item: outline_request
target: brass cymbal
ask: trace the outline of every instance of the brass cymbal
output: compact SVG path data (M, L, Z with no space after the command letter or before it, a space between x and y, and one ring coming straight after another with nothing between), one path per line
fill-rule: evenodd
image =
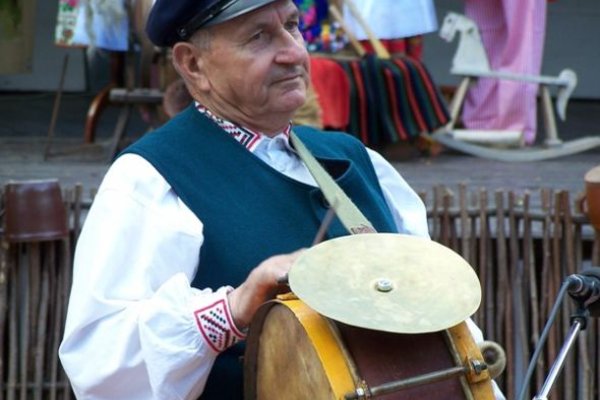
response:
M425 238L399 234L374 233L352 235L325 241L307 250L296 260L289 273L289 284L295 295L320 314L345 324L375 330L399 333L422 333L440 331L462 322L476 311L481 301L481 288L476 273L462 257L447 247Z

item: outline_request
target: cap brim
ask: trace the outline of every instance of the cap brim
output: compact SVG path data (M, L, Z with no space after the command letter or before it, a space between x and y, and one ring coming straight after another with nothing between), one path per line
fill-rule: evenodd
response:
M216 16L207 22L204 26L210 26L225 22L255 10L268 4L279 0L238 0L233 4L222 11Z

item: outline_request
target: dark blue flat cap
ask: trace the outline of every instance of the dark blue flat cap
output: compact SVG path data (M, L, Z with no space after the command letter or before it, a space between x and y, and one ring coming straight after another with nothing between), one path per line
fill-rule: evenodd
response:
M156 0L149 14L146 26L146 32L151 41L156 45L162 47L172 47L176 42L186 40L196 31L200 28L224 22L259 8L277 0Z

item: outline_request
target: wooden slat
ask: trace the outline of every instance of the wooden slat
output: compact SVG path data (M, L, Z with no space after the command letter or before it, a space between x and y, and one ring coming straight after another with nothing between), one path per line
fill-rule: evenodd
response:
M49 277L50 295L51 302L50 307L49 327L48 350L46 358L48 367L48 389L47 398L50 400L56 400L57 396L58 378L58 348L61 337L61 328L64 319L63 306L60 295L62 287L61 285L62 281L60 278L62 274L61 266L64 266L64 261L61 256L62 247L59 243L58 248L57 260Z
M8 286L9 279L8 258L8 244L3 241L1 236L0 239L0 275L3 279L0 279L0 305L0 343L4 344L7 339L9 293ZM0 347L0 384L4 385L6 360L8 358L5 352L6 346L2 345ZM5 396L5 392L4 387L0 387L0 400L4 400Z
M486 309L486 320L488 324L487 331L496 333L494 334L488 333L491 339L501 343L505 349L507 356L507 364L512 356L512 342L506 331L507 327L507 305L510 300L510 289L507 278L506 237L504 227L505 216L504 209L504 191L495 191L495 205L496 211L495 215L496 247L495 266L487 276L487 282L485 283L486 291L490 293ZM502 378L499 382L506 388L509 383L512 379L512 368L508 368L505 372Z
M469 252L471 259L470 258L471 265L476 265L478 261L478 241L477 239L478 235L478 224L477 213L471 218L471 235L472 239L470 243L471 244ZM471 205L474 210L476 210L479 203L479 194L477 191L473 191L471 198Z
M532 351L526 353L526 358L529 362L541 333L540 329L539 306L537 271L534 262L534 252L532 236L532 220L529 214L530 194L526 192L523 199L523 222L524 228L523 232L524 238L523 248L524 256L524 267L528 281L528 285L524 285L529 289L529 307L531 312L529 318L529 322L530 330L529 339L532 346ZM543 383L544 378L543 363L540 359L537 363L536 373L534 381L536 387L540 387Z
M439 214L440 204L440 200L441 186L435 186L433 189L433 198L431 220L432 218L431 236L434 240L439 241L441 236L440 219Z
M569 192L562 191L559 198L560 202L559 212L562 219L563 244L560 248L564 251L562 258L564 262L561 279L561 284L567 276L575 273L576 269L574 262L574 258L572 222L571 218ZM564 400L574 400L577 388L575 365L576 359L575 360L576 351L571 351L567 356L563 373L564 389ZM574 308L573 303L566 300L563 304L563 329L562 338L567 337L571 324L569 316L573 315Z
M471 227L469 222L468 205L468 197L466 184L462 183L459 186L459 202L460 224L460 238L461 246L460 253L467 262L472 265L470 246L471 238Z
M551 252L550 247L551 211L550 207L551 203L551 191L543 189L540 194L541 198L541 209L544 216L542 223L542 270L540 276L540 285L542 295L540 301L540 326L545 326L548 317L552 306L552 301L550 297L551 275ZM543 352L538 361L538 368L546 375L548 364L548 359L547 352ZM545 347L548 348L549 346L547 341ZM530 393L534 393L537 386ZM552 340L549 336L548 340Z
M8 366L7 389L7 400L14 400L17 395L19 345L18 316L17 301L19 298L18 284L9 285L9 343ZM16 256L19 245L9 247L9 278L11 283L19 282L16 265L15 264Z
M551 257L549 293L548 301L551 308L557 298L563 274L561 260L562 252L561 243L563 232L562 234L560 199L561 191L553 193L551 212L551 231L550 235L551 249ZM564 316L561 312L557 317L557 322L550 334L548 340L548 361L551 365L557 357L563 337L563 322ZM562 398L564 389L564 375L561 375L556 381L549 395L556 398Z
M47 329L48 314L50 305L50 273L51 263L55 263L54 256L54 243L45 243L44 246L47 250L44 265L39 266L42 270L40 286L38 289L40 293L37 304L38 308L37 316L36 320L31 322L36 324L37 331L34 337L31 338L35 340L34 375L33 400L42 400L43 396L44 378L44 369Z
M442 216L441 220L442 232L442 237L440 241L445 246L450 248L455 249L452 238L453 238L453 231L452 227L453 223L450 216L450 209L452 201L452 197L451 193L446 189L442 191Z
M506 238L504 230L504 191L497 191L495 195L496 215L496 260L497 264L496 268L498 277L497 282L496 295L494 300L496 305L495 310L492 304L488 305L486 313L490 318L487 319L496 326L494 331L491 327L487 328L488 335L495 331L494 340L498 340L506 344L507 337L505 330L505 325L507 317L506 312L508 302L510 302L510 289L508 279L508 269L506 253ZM494 287L491 285L491 279L488 279L490 284L486 284L486 289L490 294L494 292ZM495 320L490 317L495 315Z
M523 371L527 368L521 364L523 348L521 329L521 325L522 321L520 315L523 306L521 300L521 286L518 244L518 228L515 209L516 206L515 193L511 190L508 194L508 222L509 236L508 240L509 246L509 265L508 276L510 291L510 296L507 300L508 307L507 314L507 336L512 344L510 360L513 365L511 379L507 384L507 394L508 398L515 398L520 386L516 374L517 371Z
M485 285L489 278L488 277L492 272L490 267L492 264L491 253L492 249L490 227L490 218L488 212L489 199L487 190L482 189L479 194L480 206L480 224L481 228L480 235L480 256L479 271L481 282ZM491 316L487 316L483 310L482 311L481 326L486 327L487 325L487 319L491 318ZM492 293L486 293L481 304L487 304L491 299Z

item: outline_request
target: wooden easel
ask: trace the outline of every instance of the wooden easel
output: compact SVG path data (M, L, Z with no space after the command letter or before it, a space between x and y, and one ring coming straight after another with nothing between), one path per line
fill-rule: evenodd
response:
M139 107L146 117L149 127L154 128L166 120L159 109L163 100L163 88L167 79L161 75L160 88L152 87L151 70L161 62L165 63L166 55L158 51L145 35L144 29L147 16L152 5L152 1L146 0L127 0L126 5L130 27L128 35L129 47L127 52L112 52L110 58L111 82L94 97L87 112L84 131L83 144L66 149L59 152L51 152L51 148L65 74L69 58L65 59L56 98L44 156L45 160L54 156L85 152L92 149L97 152L98 148L104 149L105 157L110 161L117 154L125 136L128 123L135 108ZM109 104L118 106L120 111L111 138L102 143L96 143L96 127L99 117ZM137 48L141 49L138 55Z

